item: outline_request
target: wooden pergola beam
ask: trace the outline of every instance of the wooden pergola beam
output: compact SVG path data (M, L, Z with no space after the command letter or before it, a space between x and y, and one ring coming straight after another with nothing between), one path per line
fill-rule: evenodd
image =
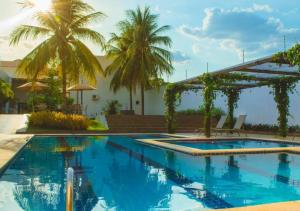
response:
M257 73L269 74L282 75L292 76L296 76L300 77L300 73L296 72L282 71L267 70L265 69L255 69L245 68L247 69L242 69L238 71L240 72Z

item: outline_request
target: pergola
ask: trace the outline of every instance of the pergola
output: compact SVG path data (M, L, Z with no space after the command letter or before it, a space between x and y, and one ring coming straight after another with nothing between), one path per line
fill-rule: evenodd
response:
M229 102L228 106L229 119L231 120L229 125L233 126L233 110L241 90L256 87L269 86L273 88L274 98L277 104L277 108L279 112L280 119L279 124L279 128L282 128L281 135L286 137L287 129L287 120L289 100L288 97L288 92L295 87L296 82L300 79L299 66L293 66L287 62L282 60L277 62L276 55L270 56L254 60L205 74L211 75L213 81L223 77L228 78L232 77L232 80L227 80L218 86L212 87L215 91L222 91L227 90L226 94L230 103L230 97L234 98L235 95L237 99L231 99L231 105ZM165 97L165 101L176 100L176 95L180 94L184 91L192 89L202 89L207 90L209 85L201 80L202 75L200 75L195 77L172 84L166 91ZM172 125L174 121L175 107L170 102L166 102L166 113L169 132L172 132ZM209 93L205 93L207 97L206 101L210 100L207 110L205 114L209 113L213 100L209 98ZM209 131L208 136L210 136L210 120L206 126ZM206 119L210 119L210 117L209 115ZM243 77L235 77L239 75Z

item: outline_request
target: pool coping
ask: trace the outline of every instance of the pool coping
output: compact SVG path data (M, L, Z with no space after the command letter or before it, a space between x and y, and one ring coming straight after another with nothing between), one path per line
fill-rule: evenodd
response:
M135 139L140 143L151 146L175 151L190 155L197 156L223 155L247 154L255 154L278 153L285 153L300 154L300 147L291 147L257 148L231 149L204 150L185 146L177 145L176 142L181 141L197 142L206 141L210 141L208 140L219 142L217 141L230 140L240 140L242 137L234 138L236 137L224 138L201 138L189 137L187 138L180 138L176 139L172 138L143 139ZM241 139L254 140L259 140L272 142L289 143L295 143L300 144L300 142L296 141L292 141L275 139L251 138L243 138ZM174 143L169 143L173 141Z
M242 207L229 208L221 209L207 209L207 211L211 210L226 211L288 211L299 210L300 206L300 201L298 200L296 200L294 201L280 202L257 205L254 205Z
M3 148L2 144L1 146L0 144L0 150L2 150L9 153L8 155L6 154L2 160L3 160L1 164L0 162L0 176L2 175L10 164L19 154L25 147L28 143L34 136L35 135L31 135L28 134L24 135L18 135L16 138L15 136L13 137L4 139L4 141L8 142L18 140L22 142L23 143L17 143L15 147L16 147L15 149L11 149Z

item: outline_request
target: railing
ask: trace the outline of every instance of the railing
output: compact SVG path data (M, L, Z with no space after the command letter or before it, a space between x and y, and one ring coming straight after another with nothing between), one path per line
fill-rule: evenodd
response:
M74 172L73 168L68 168L67 173L67 179L66 196L66 211L73 211L73 184L74 176Z

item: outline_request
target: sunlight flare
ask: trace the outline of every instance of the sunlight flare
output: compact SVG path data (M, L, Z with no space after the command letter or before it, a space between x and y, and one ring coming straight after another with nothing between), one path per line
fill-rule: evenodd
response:
M52 0L34 0L31 2L35 5L34 6L37 10L44 11L45 11L45 12L50 10L51 8Z

